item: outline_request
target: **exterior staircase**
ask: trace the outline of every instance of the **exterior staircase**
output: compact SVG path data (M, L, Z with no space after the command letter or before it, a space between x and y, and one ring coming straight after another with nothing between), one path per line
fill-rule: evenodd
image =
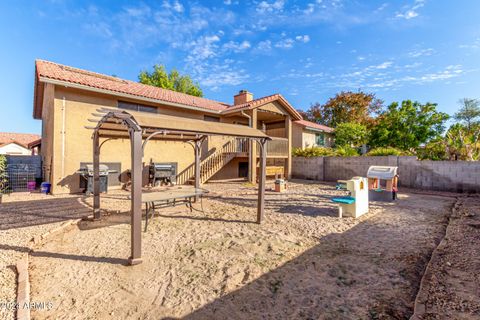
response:
M240 154L248 153L248 140L241 138L233 138L228 141L218 150L214 152L200 162L200 183L202 184L209 180L212 177L233 159ZM194 164L191 165L177 176L177 184L194 184Z

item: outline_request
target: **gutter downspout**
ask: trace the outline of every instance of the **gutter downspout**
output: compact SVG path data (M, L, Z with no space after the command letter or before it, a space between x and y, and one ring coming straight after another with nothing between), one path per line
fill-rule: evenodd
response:
M248 149L249 160L249 164L253 163L254 159L253 161L252 149L254 146L254 142L250 140L248 145L249 151ZM247 118L248 118L248 123L249 127L252 127L252 117L244 112L244 110L241 110L241 115ZM252 181L252 173L250 169L248 172L248 181Z
M65 177L65 122L66 114L65 109L66 103L65 96L63 96L62 101L62 132L61 130L62 138L62 156L61 163L62 181Z

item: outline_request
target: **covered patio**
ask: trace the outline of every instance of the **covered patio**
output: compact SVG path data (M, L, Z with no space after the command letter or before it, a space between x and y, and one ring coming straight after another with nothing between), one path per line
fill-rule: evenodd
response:
M87 129L93 129L93 166L94 170L93 187L94 191L93 210L94 219L101 219L100 202L100 157L101 147L110 140L121 139L129 139L131 148L131 194L130 198L131 204L131 254L128 260L130 265L142 263L141 254L142 186L143 152L148 142L154 140L189 143L192 147L195 157L195 190L200 189L200 164L202 144L210 136L228 136L248 139L257 142L260 149L260 172L258 188L257 215L256 223L261 223L263 217L265 205L266 155L266 142L271 139L262 131L248 127L222 123L213 124L204 121L192 119L157 114L153 115L102 108L92 115L97 118L88 120L97 124Z

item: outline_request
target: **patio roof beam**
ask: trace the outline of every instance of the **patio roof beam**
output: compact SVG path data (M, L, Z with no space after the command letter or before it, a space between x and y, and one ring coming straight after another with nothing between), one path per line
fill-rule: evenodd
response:
M93 157L94 177L93 181L94 197L94 219L100 219L100 177L99 173L100 159L100 138L115 139L130 139L131 153L131 254L128 260L130 265L141 263L141 240L142 206L141 200L142 192L142 169L143 150L147 142L151 140L178 141L188 142L193 145L195 154L195 187L200 188L201 152L202 143L210 136L233 136L245 138L260 144L260 170L258 194L257 223L261 223L264 215L266 168L266 142L271 139L264 133L255 129L239 127L232 125L225 125L214 128L198 120L190 120L186 121L177 117L158 117L158 123L149 118L142 118L145 125L144 129L131 113L123 112L107 112L99 121L93 131ZM126 127L123 131L120 126L116 128L104 128L110 124L119 122Z

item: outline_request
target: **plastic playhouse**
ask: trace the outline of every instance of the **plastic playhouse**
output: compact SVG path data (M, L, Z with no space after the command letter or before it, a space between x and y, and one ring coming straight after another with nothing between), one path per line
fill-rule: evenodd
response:
M332 201L338 204L338 216L343 218L343 216L356 218L368 212L369 208L369 193L367 187L367 178L361 177L354 177L349 180L338 181L342 186L342 190L345 190L349 192L349 196L336 197L332 198Z
M397 199L398 183L397 167L383 166L370 166L367 173L368 182L369 198L374 201L393 201Z

